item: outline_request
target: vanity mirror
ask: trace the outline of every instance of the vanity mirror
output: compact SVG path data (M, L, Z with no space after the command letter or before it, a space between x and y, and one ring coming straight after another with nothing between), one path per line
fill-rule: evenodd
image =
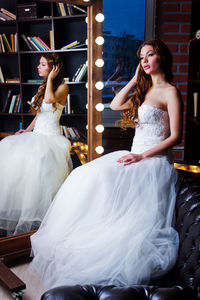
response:
M88 62L87 86L85 82L77 82L79 83L68 82L71 92L79 94L76 98L80 105L86 112L62 116L62 123L66 117L71 125L73 121L83 125L87 139L88 150L87 157L89 161L99 156L95 149L101 145L101 135L94 129L96 125L101 124L101 113L94 107L101 102L101 91L94 86L97 82L102 80L102 70L95 65L95 61L102 57L102 46L95 42L96 38L100 36L102 32L102 23L96 21L95 16L102 11L102 3L100 2L79 0L67 1L67 3L79 6L87 13L82 12L69 16L63 16L58 14L56 2L66 2L64 1L42 1L36 0L38 6L46 7L45 16L31 19L17 19L11 22L1 22L1 30L9 34L13 31L17 30L18 46L18 50L9 54L8 60L8 53L0 53L0 64L7 62L11 72L16 73L21 80L12 86L17 94L19 91L26 101L26 95L37 89L38 85L32 82L27 82L28 76L28 70L22 74L25 69L22 63L30 64L30 69L33 67L31 61L37 60L36 57L40 57L41 53L28 50L22 42L20 35L26 27L28 33L32 33L39 28L41 33L52 31L53 35L52 40L52 48L53 52L59 52L63 57L68 56L69 60L68 72L72 75L74 71L70 65L73 65L73 58L76 63L75 54L79 60L83 59ZM6 263L18 258L30 255L30 237L33 233L33 231L10 236L2 236L0 239L0 257L2 262ZM26 125L32 116L23 110L17 114L1 113L1 120L0 124L1 138L17 130L17 126L22 122ZM72 32L73 28L80 36L82 32L86 33L87 41L87 46L82 49L74 49L63 51L60 50L61 44L60 40L69 37L75 39L75 33ZM5 0L1 5L13 12L17 12L17 5L25 1L17 0L12 1L12 5ZM0 83L2 90L4 90L3 98L11 86L10 83ZM5 272L0 270L0 281L5 282ZM12 69L14 59L17 70ZM32 1L26 0L27 5Z
M13 94L19 92L21 96L21 109L18 113L14 113L1 112L1 119L0 130L1 138L16 132L20 123L24 129L33 117L29 112L26 103L29 96L34 94L38 87L37 81L39 77L36 73L38 61L41 55L41 51L34 51L27 48L21 37L24 32L27 36L36 34L37 29L40 29L40 35L51 47L51 51L59 53L63 60L66 74L69 78L68 84L72 98L74 111L68 114L63 114L61 118L61 124L76 127L82 131L87 136L84 155L81 151L83 146L81 142L72 139L72 148L75 154L79 154L80 161L82 156L87 156L88 161L98 156L95 148L101 145L101 135L94 129L95 123L101 123L101 113L94 108L96 104L101 102L101 92L95 86L96 82L100 81L101 77L101 70L94 70L96 66L94 62L102 56L102 46L92 42L102 33L102 24L94 18L102 10L101 3L95 4L95 1L68 1L63 7L72 9L70 13L64 15L58 10L60 3L64 4L64 1L45 1L37 1L34 10L34 14L27 15L21 14L22 6L26 7L30 6L30 11L32 8L31 1L27 0L23 5L21 0L17 0L8 5L7 1L1 4L9 11L16 12L17 18L11 22L3 22L3 29L8 37L11 31L17 31L17 37L18 49L10 53L6 52L0 53L0 64L4 67L5 73L5 79L8 75L12 76L15 72L19 77L19 82L12 86L5 80L1 85L1 95L4 100L7 91L12 89ZM74 73L78 68L78 64L82 62L87 62L88 66L88 83L85 76L82 81L73 82L72 79ZM0 256L8 255L8 245L4 252L4 246L11 242L2 226L0 233L0 243L3 243L0 252ZM78 48L62 49L62 44L67 43L76 38L85 41L86 46ZM12 248L15 243L14 241L29 238L29 233L23 232L23 234L12 236ZM8 58L8 54L15 62L16 70L12 69ZM48 34L52 35L52 40L48 40ZM29 62L29 68L26 67ZM32 75L33 79L29 80Z

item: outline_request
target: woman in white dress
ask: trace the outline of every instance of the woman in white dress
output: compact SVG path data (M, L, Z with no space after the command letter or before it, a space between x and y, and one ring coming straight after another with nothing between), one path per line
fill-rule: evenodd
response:
M161 40L152 40L144 43L138 50L140 61L136 74L126 86L116 95L111 104L112 109L125 111L122 120L122 126L132 123L136 128L135 135L131 151L117 151L98 158L74 170L60 188L39 229L31 238L33 256L32 267L37 271L43 282L46 289L61 285L86 284L94 284L123 285L148 283L151 278L159 277L169 270L175 264L179 242L177 233L173 227L174 206L176 198L178 177L171 161L171 147L181 141L182 121L182 106L180 96L175 87L170 83L172 76L171 70L172 64L172 57L166 45Z
M0 183L1 187L0 204L0 232L7 235L26 232L38 228L47 210L57 191L72 169L72 165L70 155L70 141L63 136L59 122L63 109L65 105L68 92L68 85L62 84L63 78L63 65L60 57L56 54L42 54L38 68L38 72L44 79L37 92L31 102L31 111L37 115L27 128L19 130L16 134L5 138L0 143Z

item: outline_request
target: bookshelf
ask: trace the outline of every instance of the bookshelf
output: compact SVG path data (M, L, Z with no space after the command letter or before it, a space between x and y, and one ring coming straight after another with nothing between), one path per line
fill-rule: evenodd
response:
M71 114L63 113L61 120L61 125L78 128L86 137L88 134L86 127L87 123L87 111L86 106L88 99L86 84L87 78L86 74L80 82L71 81L78 68L88 60L88 49L86 45L80 47L63 50L62 47L76 40L80 41L85 43L88 33L86 20L87 12L87 7L82 7L85 12L75 9L73 14L64 16L60 15L56 3L36 0L37 17L24 17L20 13L19 8L24 5L32 7L32 0L16 0L12 1L2 0L0 6L17 15L16 20L8 21L4 21L0 20L0 34L5 33L10 43L10 34L17 34L17 51L11 52L0 52L0 64L4 79L11 78L18 78L18 82L0 82L0 139L6 135L15 132L21 128L26 128L34 116L29 111L29 107L28 102L36 92L40 83L37 82L40 78L37 72L40 56L46 52L58 52L64 63L65 72L64 77L69 78L68 84L71 97ZM39 36L50 48L50 50L37 51L29 48L23 39L22 34L30 37ZM16 95L20 94L21 98L21 107L19 111L15 113L9 113L9 107L3 111L9 90ZM51 43L50 40L50 31L51 33Z
M188 86L187 104L186 121L186 125L185 148L185 160L191 163L196 165L200 165L200 33L198 38L195 38L197 30L200 30L200 22L198 17L196 13L200 8L200 1L193 1L192 8L191 31L191 39L190 43L188 47L189 51L189 63Z

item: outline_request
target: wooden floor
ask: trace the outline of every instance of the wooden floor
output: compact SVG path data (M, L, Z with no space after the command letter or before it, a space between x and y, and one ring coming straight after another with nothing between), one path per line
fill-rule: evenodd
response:
M29 266L29 263L26 263L10 268L26 285L26 289L24 290L24 294L22 298L24 300L40 300L41 296L42 295L44 291L43 290L42 285L38 277L37 276ZM11 300L12 298L11 294L4 288L0 285L0 300Z

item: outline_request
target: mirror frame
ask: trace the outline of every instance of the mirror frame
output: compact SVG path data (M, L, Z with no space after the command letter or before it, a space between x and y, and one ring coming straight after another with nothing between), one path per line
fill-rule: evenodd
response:
M95 83L98 81L102 81L102 68L97 67L95 64L96 58L102 58L102 46L97 45L95 42L97 36L102 36L102 23L97 22L95 19L96 14L102 11L102 0L89 0L87 3L82 0L42 0L40 1L53 2L66 2L71 4L87 6L87 12L88 20L87 24L88 42L88 91L87 95L88 109L88 140L87 138L88 146L88 162L101 155L96 153L95 148L97 146L102 145L102 134L97 132L95 129L96 125L101 124L102 120L101 112L99 112L95 109L95 105L102 102L102 91L95 88ZM21 234L19 234L3 238L0 238L0 261L5 262L15 259L25 257L29 257L31 249L30 236L36 231L32 231Z

